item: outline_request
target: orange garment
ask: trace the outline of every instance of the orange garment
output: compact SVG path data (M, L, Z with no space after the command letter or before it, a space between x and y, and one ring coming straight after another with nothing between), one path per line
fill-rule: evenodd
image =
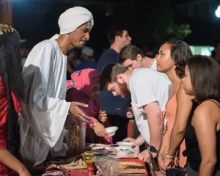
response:
M133 128L134 120L129 120L128 126L128 130L127 137L131 137L132 139L133 133Z
M168 128L165 135L167 136L163 139L163 142L168 143L167 147L168 146L169 148L170 139L172 130L175 120L177 105L177 103L176 94L167 102L165 110L165 118L167 121L167 128ZM187 158L182 155L182 153L186 148L185 143L185 139L180 146L180 159L179 163L181 167L184 167L186 164L186 160ZM168 148L165 150L168 151Z

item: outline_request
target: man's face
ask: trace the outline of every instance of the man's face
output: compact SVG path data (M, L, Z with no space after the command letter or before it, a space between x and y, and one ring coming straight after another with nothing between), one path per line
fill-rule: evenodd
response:
M128 31L124 30L122 36L121 38L120 36L120 41L122 45L122 47L126 46L130 44L131 44L131 42L132 38L129 36Z
M124 98L125 97L129 95L130 93L129 89L128 88L126 83L124 82L122 83L116 82L112 83L109 83L107 86L107 90L110 91L111 91L114 96L120 96Z
M74 47L78 48L82 48L85 44L90 38L90 34L91 30L90 23L86 23L84 24L71 33L69 35L70 41L73 46L74 44Z
M128 69L132 71L135 69L142 68L142 66L141 59L138 58L138 56L135 60L129 59L128 57L128 59L124 61L123 66L130 68Z

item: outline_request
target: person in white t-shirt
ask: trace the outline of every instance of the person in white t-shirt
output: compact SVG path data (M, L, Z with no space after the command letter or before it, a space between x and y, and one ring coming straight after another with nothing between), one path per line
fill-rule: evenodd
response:
M129 67L130 70L133 70L139 68L149 68L155 70L157 70L156 64L157 62L155 58L151 58L147 56L143 53L141 49L134 45L130 45L132 44L125 46L121 51L120 53L119 62L124 65L124 66Z
M145 55L141 49L134 45L127 45L121 50L119 58L119 62L124 66L130 68L128 69L132 70L140 68L149 68L153 70L157 71L157 62L155 58L151 58ZM169 79L166 74L160 73L161 74L165 76L165 78L169 80Z
M137 69L140 68L148 68L157 71L157 62L155 58L151 58L145 55L143 51L141 49L134 45L127 45L121 50L119 60L122 65L123 63L123 66L127 67L131 70ZM138 137L140 133L139 132L137 126L137 125L134 121L133 126L133 136L134 138ZM170 81L166 74L162 73L159 74L161 74L167 79ZM170 84L171 85L172 85L171 81Z
M112 92L115 96L119 95L123 97L128 96L126 95L131 94L132 106L133 111L135 116L135 120L141 135L136 139L131 138L127 138L123 141L129 141L134 143L135 145L140 146L145 142L149 145L152 150L152 156L155 157L157 156L157 151L159 150L162 134L162 122L161 113L165 108L168 99L169 81L161 74L151 69L143 68L132 71L125 67L119 64L109 64L104 68L100 77L100 86L101 90L106 89ZM147 150L146 150L139 154L138 159L149 162L149 154Z

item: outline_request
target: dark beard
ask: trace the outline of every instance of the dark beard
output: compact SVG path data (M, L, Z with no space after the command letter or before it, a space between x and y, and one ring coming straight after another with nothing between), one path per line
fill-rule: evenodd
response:
M127 84L125 83L118 83L119 87L121 91L120 97L121 96L123 98L128 97L126 96L130 95L130 92L128 88L127 89Z

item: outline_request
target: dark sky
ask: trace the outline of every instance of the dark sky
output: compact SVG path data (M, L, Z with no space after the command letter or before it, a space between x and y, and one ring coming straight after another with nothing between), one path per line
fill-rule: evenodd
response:
M57 22L60 14L67 9L76 5L81 5L86 7L94 14L95 24L91 34L91 39L87 45L91 46L101 52L103 48L109 47L106 35L109 27L115 24L119 24L128 28L134 43L140 46L147 45L154 42L156 46L159 43L154 41L155 36L153 36L155 30L159 29L159 34L163 33L166 29L168 23L173 20L174 22L181 23L190 23L192 30L192 34L187 37L186 40L190 44L212 45L215 39L219 37L215 34L220 32L219 21L205 20L203 18L197 19L191 18L187 18L175 11L175 5L181 2L189 2L193 0L153 0L155 1L146 0L79 0L78 3L72 3L77 1L63 0L13 0L13 24L20 33L22 38L30 38L38 42L49 38L59 31ZM107 11L110 16L106 15ZM170 14L172 10L172 14Z

